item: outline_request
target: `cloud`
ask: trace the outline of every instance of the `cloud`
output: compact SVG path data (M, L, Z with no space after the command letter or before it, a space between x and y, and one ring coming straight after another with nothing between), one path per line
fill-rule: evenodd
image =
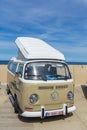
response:
M17 55L17 51L18 51L16 46L13 42L1 41L0 42L0 60L8 60L12 57Z
M0 41L0 50L5 49L15 49L16 47L16 45L14 43L5 41Z
M57 44L55 48L62 52L64 54L67 61L80 61L81 58L81 61L86 61L87 57L86 54L87 56L87 44L86 46L82 46L82 43L81 45L77 44L76 43L73 47L72 44L68 45L67 44L65 45L61 43L58 45Z
M1 16L0 23L0 55L2 51L3 55L6 50L11 52L12 55L15 54L16 47L14 43L16 37L21 36L27 36L36 37L44 40L54 47L60 50L66 55L71 57L71 55L78 55L80 54L84 56L86 54L87 40L87 18L86 16L87 8L86 0L72 0L74 1L68 0L47 0L49 1L43 0L45 1L37 0L13 0L15 1L9 0L1 0L0 3L0 18Z
M87 0L76 0L75 2L82 4L83 2L83 4L87 4Z

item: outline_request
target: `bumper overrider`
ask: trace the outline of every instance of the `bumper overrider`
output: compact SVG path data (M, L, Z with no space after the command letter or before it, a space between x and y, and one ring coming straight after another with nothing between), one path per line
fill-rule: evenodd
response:
M52 116L63 115L67 115L67 114L72 112L76 110L76 107L74 106L68 108L66 104L63 104L63 108L61 109L55 110L45 111L45 107L43 106L41 106L41 111L34 112L24 111L23 113L19 114L24 117L39 117L43 119L43 118Z

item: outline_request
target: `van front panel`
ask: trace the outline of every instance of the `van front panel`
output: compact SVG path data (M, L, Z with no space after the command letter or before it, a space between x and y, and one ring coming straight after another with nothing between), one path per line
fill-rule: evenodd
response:
M73 106L74 100L74 96L72 99L68 99L68 93L71 92L73 93L73 86L72 82L74 81L69 80L71 81L55 82L52 83L52 81L50 82L42 82L38 83L37 81L33 83L23 83L23 98L22 96L23 102L23 111L27 108L31 108L32 106L32 110L35 111L39 111L41 108L41 106L45 106L45 109L48 110L59 109L63 107L63 104L67 104L68 108L69 107ZM32 103L30 99L31 95L35 95L34 94L38 96L38 99L36 103Z

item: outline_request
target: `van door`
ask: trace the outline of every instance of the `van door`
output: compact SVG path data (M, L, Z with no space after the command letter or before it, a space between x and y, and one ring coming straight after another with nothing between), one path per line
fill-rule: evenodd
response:
M22 79L21 81L23 74L23 68L24 64L20 64L19 63L18 68L15 75L14 81L16 92L16 97L19 105L21 105L22 95Z
M9 89L12 95L14 96L15 90L14 81L15 73L17 69L18 63L16 62L10 61L8 65L7 77L7 81L8 83Z

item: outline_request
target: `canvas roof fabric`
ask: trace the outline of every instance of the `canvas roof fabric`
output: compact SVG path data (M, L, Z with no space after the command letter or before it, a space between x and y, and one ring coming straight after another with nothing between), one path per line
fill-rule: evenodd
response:
M65 60L65 58L63 54L59 51L55 49L51 46L42 40L36 38L28 37L18 37L15 42L19 50L20 53L21 51L21 53L25 59L54 59L61 60Z

